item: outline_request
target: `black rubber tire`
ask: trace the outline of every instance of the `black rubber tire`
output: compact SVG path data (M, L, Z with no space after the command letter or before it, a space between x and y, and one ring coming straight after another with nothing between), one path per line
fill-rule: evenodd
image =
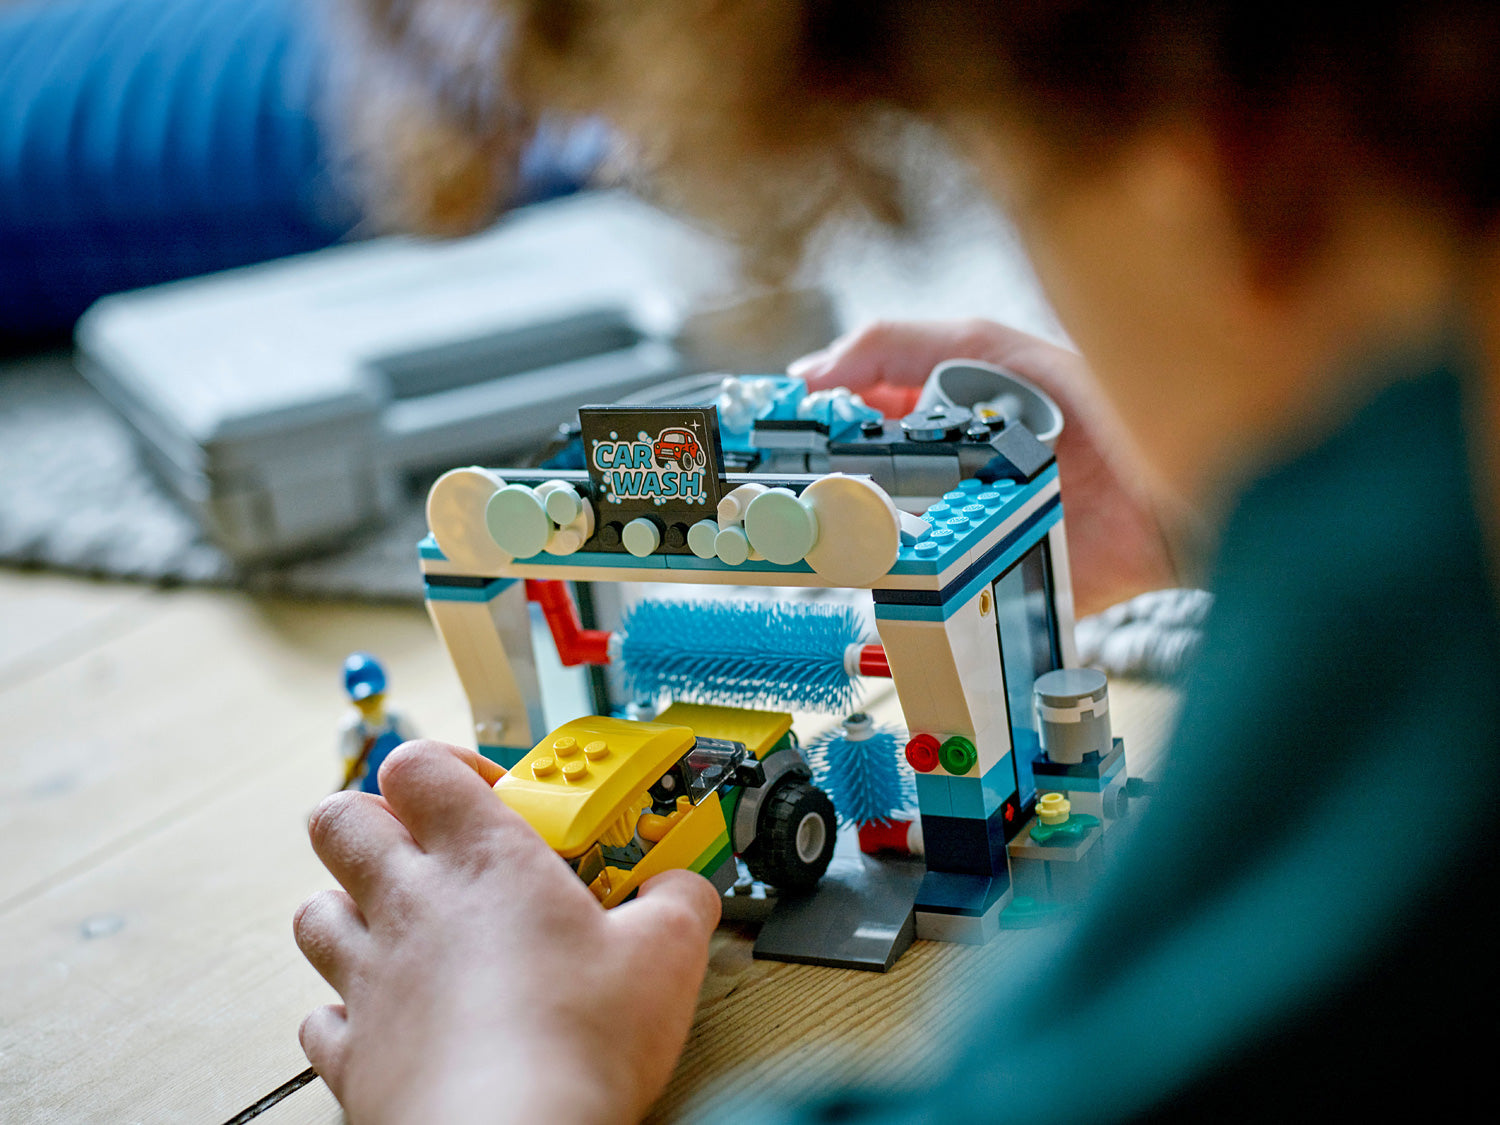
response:
M795 893L811 890L826 871L832 857L836 841L836 814L830 798L820 789L804 778L794 776L778 785L761 808L756 838L743 857L753 877L783 891ZM817 835L811 816L821 820L821 837ZM802 836L803 853L799 855L799 832Z

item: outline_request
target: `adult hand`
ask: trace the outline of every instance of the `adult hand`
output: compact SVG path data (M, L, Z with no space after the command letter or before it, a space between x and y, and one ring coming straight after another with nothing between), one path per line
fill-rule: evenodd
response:
M1180 584L1143 462L1080 355L1023 332L983 319L924 322L879 322L844 336L825 349L792 363L788 372L807 381L810 390L842 386L857 392L892 386L920 386L939 362L955 358L976 359L1002 366L1031 381L1057 400L1066 420L1056 448L1066 513L1075 604L1078 615L1090 614L1141 592Z

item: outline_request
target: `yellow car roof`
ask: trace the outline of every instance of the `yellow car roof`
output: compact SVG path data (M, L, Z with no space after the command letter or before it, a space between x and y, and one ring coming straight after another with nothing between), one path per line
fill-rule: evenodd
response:
M658 722L679 724L689 727L699 736L741 742L758 758L762 758L791 728L792 718L789 713L783 712L678 702L674 702L656 718Z
M690 727L660 722L643 722L591 716L574 720L554 730L493 787L498 797L525 817L555 851L570 859L582 854L606 828L674 762L693 746L695 735Z

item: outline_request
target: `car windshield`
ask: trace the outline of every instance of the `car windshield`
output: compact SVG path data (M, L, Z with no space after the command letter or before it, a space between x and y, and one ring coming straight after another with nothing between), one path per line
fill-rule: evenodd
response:
M683 760L689 780L689 795L693 804L698 804L714 791L732 781L736 767L749 756L744 744L725 740L699 738L695 746Z

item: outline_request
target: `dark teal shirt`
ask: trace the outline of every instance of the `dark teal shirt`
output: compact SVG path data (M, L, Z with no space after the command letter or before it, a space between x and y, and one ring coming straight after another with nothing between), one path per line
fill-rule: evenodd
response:
M812 1121L1015 1121L1036 1124L1179 1116L1182 1120L1343 1118L1360 1103L1388 1111L1410 1099L1427 1114L1489 1083L1481 1038L1495 1021L1495 864L1500 774L1500 622L1473 482L1461 379L1443 369L1390 381L1318 446L1289 456L1244 491L1223 530L1213 586L1217 594L1159 789L1119 861L1052 956L1039 966L1016 966L979 1024L954 1028L954 1069L934 1089L830 1092L826 1099L780 1110L744 1107L748 1119ZM1431 1071L1421 1061L1434 1044L1448 1061Z

